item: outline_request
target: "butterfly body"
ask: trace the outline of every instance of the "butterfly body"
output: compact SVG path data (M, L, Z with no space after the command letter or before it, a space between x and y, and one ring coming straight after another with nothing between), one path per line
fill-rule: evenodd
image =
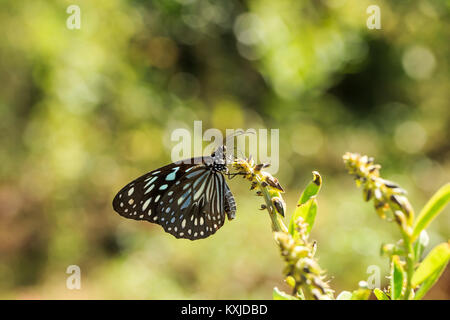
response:
M113 209L124 217L137 220L144 220L161 225L165 231L179 238L194 240L205 238L213 234L224 224L225 216L230 220L235 217L236 207L234 198L225 180L224 174L228 173L224 145L208 156L194 158L168 165L150 172L129 183L118 192L113 201Z

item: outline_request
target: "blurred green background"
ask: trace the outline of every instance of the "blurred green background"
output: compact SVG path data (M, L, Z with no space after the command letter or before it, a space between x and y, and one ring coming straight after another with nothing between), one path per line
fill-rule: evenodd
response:
M286 190L285 198L290 213L303 187L312 178L311 170L319 170L325 182L319 198L319 214L311 236L319 242L318 257L331 278L331 286L338 291L356 289L359 281L368 279L367 267L378 264L382 271L382 284L386 284L387 259L379 257L380 244L400 239L396 226L379 219L345 171L341 157L346 150L374 156L383 166L382 177L399 182L408 192L416 213L439 187L450 180L450 1L280 0L225 1L203 0L169 0L25 1L1 0L0 10L0 298L33 298L242 299L270 299L274 285L283 288L281 271L284 266L271 234L268 214L258 210L262 199L255 197L247 182L236 178L229 183L238 204L237 218L208 239L199 241L177 240L156 225L124 219L112 210L111 202L116 192L133 178L170 162L172 129L193 127L194 120L203 120L203 128L280 128L280 170L276 175ZM449 238L450 214L448 207L430 227L430 247ZM82 273L82 290L66 290L67 266L79 265ZM66 8L73 3L81 7L81 30L68 30ZM368 30L366 8L373 3L381 7L381 30ZM450 270L426 298L450 299Z

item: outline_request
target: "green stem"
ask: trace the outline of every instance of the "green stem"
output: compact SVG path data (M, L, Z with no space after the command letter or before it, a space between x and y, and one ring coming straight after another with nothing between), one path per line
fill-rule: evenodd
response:
M411 295L411 291L412 287L411 283L414 271L414 252L410 236L402 227L401 230L404 242L405 249L406 269L407 279L406 288L403 299L407 300L409 299Z
M271 195L270 194L267 189L267 188L262 186L262 181L259 176L256 176L255 178L258 184L260 190L266 203L266 206L270 217L272 222L272 230L275 232L283 232L287 233L289 231L288 230L280 216L277 212L273 204Z

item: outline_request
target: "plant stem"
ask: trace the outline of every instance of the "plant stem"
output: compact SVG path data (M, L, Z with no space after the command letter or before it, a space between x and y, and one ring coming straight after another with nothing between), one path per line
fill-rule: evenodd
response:
M271 219L272 223L272 231L277 232L287 232L288 230L280 216L277 212L273 205L272 198L266 187L265 188L262 184L262 179L257 175L254 177L258 184L259 189L261 192L266 203L267 210Z
M401 227L401 232L403 237L405 250L406 270L407 279L405 292L403 297L406 301L407 300L409 299L411 295L411 291L412 287L411 283L414 271L414 252L412 244L410 235L402 228Z
M350 174L356 175L357 185L364 185L364 195L366 202L374 198L374 205L377 212L381 218L386 219L385 212L390 208L399 227L403 239L405 252L401 255L406 264L406 281L405 290L401 298L406 300L410 299L412 291L412 278L414 273L415 255L413 247L412 227L414 224L414 211L406 196L406 192L395 183L381 178L379 170L381 166L374 163L373 159L366 156L361 156L358 154L346 153L343 157Z
M265 166L264 164L255 165L253 161L248 159L237 159L233 164L234 168L252 183L251 190L258 188L257 194L264 198L265 204L261 208L267 210L271 219L273 235L276 242L280 248L282 256L286 263L284 273L286 282L293 288L293 296L302 299L333 299L333 292L325 280L325 275L314 256L315 250L315 244L308 242L307 229L307 225L301 216L296 223L298 237L292 237L282 219L286 210L284 201L281 194L283 190L277 179L262 170Z

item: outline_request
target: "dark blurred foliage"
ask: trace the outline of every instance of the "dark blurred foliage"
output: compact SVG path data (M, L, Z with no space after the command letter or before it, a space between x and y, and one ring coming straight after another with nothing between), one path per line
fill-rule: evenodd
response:
M230 181L238 203L237 219L206 240L195 242L176 240L152 224L124 220L112 211L111 201L115 193L131 179L170 161L170 133L177 128L192 129L194 120L202 120L205 128L280 128L280 171L276 174L287 191L288 208L292 209L312 170L319 170L324 178L323 192L319 196L319 213L312 237L318 240L320 262L332 277L331 286L339 290L356 288L359 280L367 280L366 267L374 264L387 271L387 261L379 256L380 243L398 239L397 229L379 220L369 205L361 202L361 195L345 172L340 156L347 151L370 154L383 164L382 175L403 185L417 211L450 176L450 44L450 1L415 0L407 1L324 0L318 1L270 0L242 1L185 0L130 1L116 0L86 1L4 1L0 5L0 180L0 295L7 298L270 298L273 285L281 286L282 262L271 236L268 217L258 211L259 203L242 180ZM448 208L430 228L431 246L449 238L449 213ZM70 291L65 288L66 268L73 263L82 269L82 291ZM368 30L366 8L373 3L381 7L382 30ZM81 30L66 29L67 7L73 3L81 7ZM450 294L445 275L429 297L448 299Z

